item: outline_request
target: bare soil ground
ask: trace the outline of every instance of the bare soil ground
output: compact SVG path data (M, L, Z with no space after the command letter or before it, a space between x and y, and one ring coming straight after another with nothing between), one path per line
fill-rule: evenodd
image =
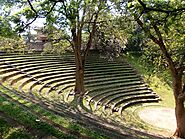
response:
M167 132L163 134L166 134L166 136L173 135L174 132L176 128L176 124L175 113L174 109L162 107L155 107L157 108L152 107L148 107L144 109L139 112L139 116L142 120L142 121L147 123L153 127L155 128L155 127L160 129L164 129L162 130Z

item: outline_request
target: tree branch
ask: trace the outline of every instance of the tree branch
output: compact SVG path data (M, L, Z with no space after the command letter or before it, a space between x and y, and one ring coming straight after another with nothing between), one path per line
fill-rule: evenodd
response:
M150 20L154 30L155 30L155 32L158 38L157 38L151 34L150 30L149 30L143 26L143 25L142 21L138 18L136 18L137 23L139 24L146 33L148 33L149 37L153 40L152 41L158 45L159 45L160 49L164 55L166 60L167 60L169 67L173 76L175 76L175 73L176 75L178 71L177 70L175 67L175 65L171 57L170 58L170 54L169 54L163 41L163 39L160 31L157 25L152 21L151 20L152 18L150 14L148 13L147 15ZM152 10L151 9L146 7L146 3L145 5L141 0L138 0L138 1L142 6L144 10L144 11L148 10Z
M167 61L169 65L170 69L172 73L172 74L176 74L177 72L176 68L175 67L174 63L169 54L167 51L167 50L163 42L163 39L161 34L157 26L153 23L152 24L155 31L158 37L158 39L154 36L151 34L150 30L149 30L146 28L144 26L142 22L139 18L136 18L137 23L139 24L144 31L149 37L151 40L152 38L152 41L158 45L159 45L159 46L165 57L165 58Z
M139 25L149 37L151 39L152 39L153 42L157 44L159 43L159 41L156 37L151 34L150 30L146 29L144 26L142 21L138 18L135 19Z
M175 65L171 57L170 58L170 54L169 54L163 41L163 39L160 31L158 27L157 28L157 24L156 26L153 22L152 24L154 29L159 39L159 43L158 44L166 59L172 72L172 74L177 74L178 72L176 68L175 69Z
M143 8L146 9L146 4L140 0L137 1L141 4L139 5L142 5Z
M34 8L30 1L31 0L27 0L28 3L32 11L37 15L38 14L36 10Z
M28 3L31 9L35 14L35 16L33 20L25 25L23 28L24 30L26 28L34 22L39 16L37 12L34 8L30 1L31 0L27 0Z
M30 0L27 0L28 3L31 9L35 14L35 16L33 20L26 24L25 25L23 28L24 29L28 27L30 25L39 17L38 13L34 8ZM64 0L49 0L55 3L53 5L51 8L45 15L46 16L48 16L53 10L57 3L57 2L61 2Z
M24 30L26 28L34 22L38 17L38 15L36 15L34 19L30 22L26 24L23 28Z
M57 3L58 2L54 2L53 6L51 8L46 14L45 16L47 16L52 12L54 8Z
M147 6L143 1L139 0L138 1L141 5L145 11L146 13L152 11L160 12L164 13L169 14L181 11L185 11L185 7L177 9L169 10L160 9L148 7Z
M94 21L91 32L90 33L89 39L87 43L86 50L85 48L83 61L84 63L87 56L89 51L92 44L92 41L96 31L96 24L100 10L97 12L96 12Z

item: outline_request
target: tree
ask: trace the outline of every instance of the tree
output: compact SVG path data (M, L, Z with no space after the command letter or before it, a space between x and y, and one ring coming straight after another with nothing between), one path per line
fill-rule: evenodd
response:
M101 22L97 28L94 41L93 44L95 49L105 56L110 60L113 60L114 57L119 55L122 51L126 44L127 40L127 31L123 25L119 23L123 22L123 19L120 18L116 16L112 13L108 14L107 13L105 14L100 16L103 22Z
M52 53L56 54L61 55L66 51L64 50L71 49L70 44L65 38L66 38L66 33L59 29L54 26L50 25L47 25L43 30L43 32L47 37L48 42L45 45L44 43L44 48L42 54L49 54L47 53L54 54Z
M59 29L63 29L66 33L66 38L71 45L75 55L76 73L76 82L74 90L76 94L84 94L85 90L84 85L84 67L87 55L92 45L93 39L95 35L97 26L100 22L99 15L108 11L109 7L106 1L87 0L81 1L83 0L44 0L40 2L36 1L27 0L27 2L23 1L18 1L18 5L22 4L23 10L16 13L12 18L16 22L18 30L22 31L30 25L38 18L46 18L47 22L54 25L55 24Z
M130 51L135 53L135 52L139 54L140 53L143 51L143 47L144 47L146 42L145 37L142 32L141 28L139 27L138 27L130 34L132 34L128 40L128 42L126 46L125 51L129 51L128 52Z
M15 30L12 26L12 23L10 18L9 18L11 14L11 8L9 8L13 5L13 1L8 1L7 0L8 4L6 4L6 1L0 0L0 47L0 51L5 52L24 52L26 47L26 46L22 39Z
M0 0L0 36L2 36L8 38L14 38L18 37L18 35L12 27L10 23L10 22L9 18L7 18L10 14L10 12L8 8L7 9L5 5L4 7L4 3L3 1L1 2Z
M163 55L168 67L171 74L173 87L173 91L175 100L175 111L177 126L177 128L174 135L180 137L185 138L185 109L184 105L185 97L185 82L184 78L185 74L185 41L184 36L185 32L185 4L182 0L175 1L143 0L135 0L128 3L129 12L133 15L134 19L143 30L148 37L156 44Z
M17 52L19 53L23 53L28 50L26 50L26 45L23 41L23 40L19 38L20 39L16 39L8 38L0 36L0 47L1 45L0 50L2 52L13 53Z

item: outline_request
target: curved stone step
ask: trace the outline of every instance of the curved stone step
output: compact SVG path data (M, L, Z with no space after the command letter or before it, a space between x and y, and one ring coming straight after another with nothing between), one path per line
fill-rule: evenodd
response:
M116 80L104 82L96 83L86 85L84 86L88 88L95 87L106 85L107 86L111 85L120 84L118 85L124 84L128 86L129 85L134 85L138 83L140 83L142 82L138 79L130 79L126 80Z
M156 98L152 98L142 99L130 101L126 103L120 107L118 108L118 112L121 116L123 110L131 106L145 103L150 103L159 102L160 100L157 96Z
M57 66L61 66L61 64L57 62L46 63L40 62L42 63L37 63L26 65L22 64L18 65L15 65L11 64L17 68L21 69L33 67L34 65L34 67L37 66L50 65L56 64L54 65Z
M118 69L110 68L111 69L107 69L106 72L107 73L111 73L115 71L119 71L122 70L122 71L129 73L129 72L133 72L136 71L132 69L125 71L124 70L124 68L120 68L119 70ZM95 71L90 70L92 71L86 71L85 69L85 74L96 73L98 72L99 73L103 72L104 74L105 70L101 69L97 69L99 70L93 70Z
M124 75L135 75L136 73L128 71L123 71L125 70L120 71L117 70L113 71L107 71L101 72L97 72L85 73L87 72L84 73L86 78L87 77L100 76L101 75L102 76L110 74L119 74L117 73Z
M96 67L90 66L85 66L85 70L87 71L91 70L89 71L96 71L101 69L102 70L110 70L114 68L118 70L123 70L121 69L128 70L134 70L132 68L124 65L118 65L112 66L103 64L102 66L94 66Z
M114 111L116 107L123 107L118 105L124 105L126 103L133 102L131 101L138 100L142 100L153 99L157 99L155 98L159 99L158 98L156 95L152 94L147 94L149 95L140 95L128 97L122 99L117 102L110 104L111 106L112 113Z
M54 86L53 84L52 87L50 90L54 89L55 88L59 89L56 87L60 87L59 86L73 82L74 82L74 77L64 77L62 78L57 79L59 78L55 79L54 79L44 83L44 84L39 90L39 92L42 92L43 89L51 86L51 85L51 84L56 83Z
M155 96L154 94L151 94L151 92L146 90L147 91L137 91L124 93L120 93L115 95L110 95L103 98L100 102L101 104L106 106L109 107L111 107L109 106L113 104L112 103L114 104L115 102L116 104L120 102L120 103L124 103L124 100L122 99L126 99L127 101L127 98L133 98L141 96L141 97L144 96L148 96L148 95L152 97L156 97Z
M139 82L136 83L132 84L134 83L129 83L121 84L123 83L117 84L112 84L108 86L107 85L103 86L99 86L94 88L89 89L90 93L91 92L94 91L92 92L97 92L101 90L101 91L109 89L115 87L115 88L120 87L124 87L131 86L129 87L134 86L143 85L143 83ZM89 92L85 93L88 94L88 93Z
M88 81L86 77L85 80L85 85L96 83L100 82L104 82L114 80L124 80L128 81L129 80L135 79L138 80L136 79L140 80L140 78L136 75L129 76L131 75L125 76L120 76L122 75L118 76L113 76L113 73L111 76L107 77L101 78L97 76L96 78L93 77L89 80Z
M70 93L70 89L75 86L74 78L75 80L75 64L74 59L74 55L66 55L65 57L51 56L23 55L25 56L17 55L11 55L9 56L4 56L0 62L0 70L2 80L7 81L11 83L11 85L19 86L18 88L21 93L27 97L33 98L39 101L57 103L59 104L60 99L55 100L54 98L50 97L50 95L57 96L61 93L66 97L75 95ZM88 91L84 96L84 99L88 100L89 105L94 104L97 108L99 104L106 109L106 107L112 107L112 111L120 111L126 107L126 106L133 105L140 102L134 99L139 99L144 102L145 98L144 94L149 94L155 96L157 99L157 96L149 91L147 92L147 88L136 71L126 62L108 61L105 59L99 59L97 55L97 58L92 57L87 59L85 67L85 86ZM153 100L156 98L147 98ZM6 70L2 69L1 68L6 68ZM140 96L143 95L143 97Z
M146 84L138 84L134 86L128 86L130 85L126 86L124 85L126 84L121 84L120 86L116 86L115 88L111 86L112 87L108 87L106 86L105 90L104 88L100 89L98 89L98 88L94 90L89 90L88 93L87 91L85 95L91 96L96 95L102 95L110 92L122 90L129 90L127 91L131 90L135 90L145 87L146 88L147 87Z
M100 103L102 100L111 96L122 94L125 93L123 94L128 94L133 92L144 91L148 90L148 88L144 86L144 87L137 88L133 87L121 88L116 89L118 88L113 88L112 90L104 91L101 92L101 90L97 95L97 93L93 95L92 93L92 97L90 97L88 101L89 101L89 104L92 100L96 102L96 105L100 104Z
M127 77L125 76L129 77L128 76L134 77L132 76L140 78L141 77L135 74L136 73L131 74L127 75L129 74L119 73L121 72L117 72L115 73L104 75L98 75L92 74L94 75L89 74L91 75L85 74L84 77L85 81L88 82L88 80L98 79L102 80L104 77L104 79L112 77L115 77L120 76L118 77L123 76Z
M70 87L67 85L72 84L73 84L73 87L75 83L75 79L70 79L72 80L62 81L64 82L59 82L56 84L52 86L52 88L51 88L45 93L48 94L53 90L53 88L57 88L60 87L61 89L60 85L61 87L62 85L62 90L61 88L62 92L64 90ZM64 86L64 87L63 88L63 86Z
M5 69L1 70L0 71L0 75L3 74L5 74L13 71L17 71L18 70L12 67L8 68Z
M3 82L4 82L10 78L11 78L17 75L21 74L21 71L14 71L10 72L8 74L4 74L1 80Z
M41 81L44 82L49 80L53 80L62 81L60 79L65 77L69 77L65 79L72 78L76 77L75 76L75 73L74 72L70 73L68 72L64 73L66 72L61 72L61 74L59 74L48 76L42 76L42 79L40 75L40 79L39 77L35 77L37 78Z
M30 76L28 77L32 78L32 76L38 73L42 73L47 71L40 72L42 71L40 69L44 70L44 67L42 66L38 66L40 67L33 67L29 69L27 69L21 70L22 76L20 76L17 78L12 80L10 84L12 85L20 80L26 76ZM50 66L52 67L52 65L49 65L47 66L48 65L44 66L48 68ZM24 74L27 73L29 74Z

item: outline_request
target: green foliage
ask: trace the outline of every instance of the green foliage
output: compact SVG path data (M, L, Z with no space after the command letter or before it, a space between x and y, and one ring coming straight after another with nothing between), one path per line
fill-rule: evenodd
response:
M42 54L53 54L62 55L68 47L69 47L68 42L64 41L66 40L61 40L61 41L57 43L53 42L55 43L46 43L43 51Z
M162 39L166 47L167 51L174 62L176 67L183 64L184 66L185 62L181 63L181 58L182 60L185 54L185 48L184 46L185 42L184 35L185 25L184 27L185 21L185 15L183 11L184 10L179 10L184 7L185 7L185 3L182 1L164 1L156 0L154 1L150 0L146 0L142 1L148 11L144 11L146 10L139 1L135 0L136 1L129 2L128 5L130 13L132 14L135 19L139 18L143 23L143 27L145 30L146 35L151 38L151 34L156 38L158 38L158 35L154 27L155 26L157 26L162 36ZM147 59L149 59L149 61L153 61L153 63L159 67L159 65L163 65L168 66L168 65L165 60L163 55L160 51L159 46L158 46L151 41L149 41L147 45L149 46L146 49ZM178 10L176 12L176 9L180 9Z
M18 35L15 33L15 30L14 32L10 24L7 20L6 20L2 18L4 17L0 16L0 36L11 38L15 37L14 38Z
M6 121L0 118L0 137L4 136L8 131L9 131L10 127Z
M39 120L39 121L36 120L40 118L36 116L27 111L26 112L23 108L12 102L7 101L5 98L0 97L0 110L5 112L8 115L14 119L19 123L23 125L26 125L26 127L29 127L39 131L40 133L44 133L46 135L50 135L54 136L58 138L73 138L75 137L68 136L56 129L52 126L46 123ZM14 138L21 139L28 139L30 138L25 132L22 128L9 128L9 132L7 134L7 127L6 130L3 130L6 132L5 137L7 139L16 139ZM3 125L5 124L3 123L2 123Z
M136 28L131 34L131 35L128 39L128 41L126 45L125 51L130 51L138 53L141 53L143 51L143 47L145 47L146 39L140 28Z
M5 120L0 118L0 138L7 139L16 139L14 138L19 139L29 139L31 138L22 127L13 127L13 125L11 125L6 121Z
M23 41L24 40L19 39L21 40L9 39L11 38L0 37L0 44L1 48L0 46L0 51L5 52L11 53L15 52L24 53L26 49L26 47L27 47Z
M123 58L125 58L134 66L141 75L143 75L143 78L147 84L148 84L151 89L159 95L162 100L160 103L162 106L174 108L174 103L173 92L171 84L172 80L169 72L167 71L169 70L164 70L160 68L161 69L156 69L155 65L152 63L148 63L150 62L146 60L144 55L137 57L139 56L135 56L128 54Z
M82 125L73 121L72 119L67 116L63 115L64 114L58 115L45 109L40 106L29 101L19 97L12 92L6 88L2 86L0 86L0 91L1 91L12 98L13 100L17 101L22 104L29 109L31 110L29 111L28 111L23 108L16 103L10 101L5 98L0 96L0 110L7 114L10 117L22 124L29 129L32 128L36 130L37 130L38 134L43 134L47 136L51 136L55 137L59 139L72 139L76 138L70 135L67 135L50 125L48 123L41 120L42 118L32 113L33 111L39 114L40 115L42 115L55 123L60 125L72 131L78 131L80 134L99 139L105 139L109 138L98 131L88 129ZM13 126L7 125L9 124L0 118L0 134L2 130L3 132L4 130L4 135L8 134L8 132L11 128Z

